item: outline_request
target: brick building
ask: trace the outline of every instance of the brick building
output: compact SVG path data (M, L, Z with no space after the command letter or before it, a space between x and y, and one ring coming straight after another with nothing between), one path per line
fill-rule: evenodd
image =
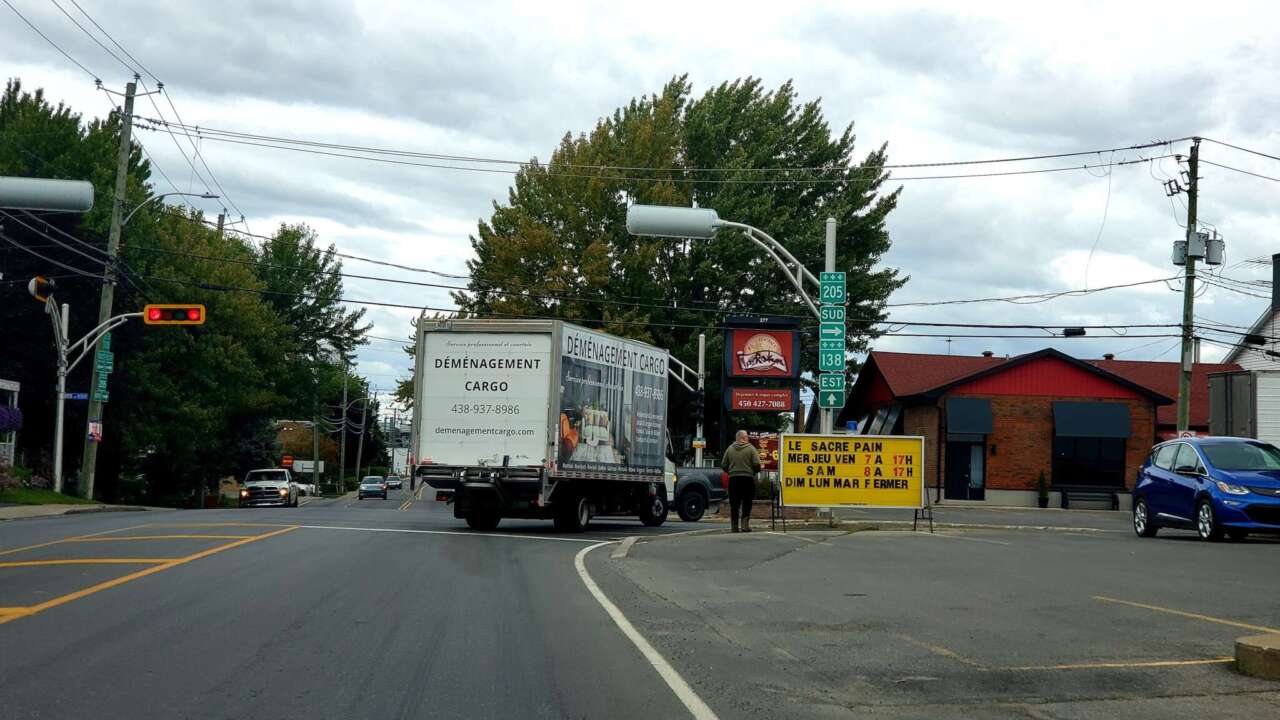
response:
M1079 360L1051 348L1010 358L871 352L860 372L839 421L859 420L859 433L918 435L925 437L926 479L936 502L984 501L997 505L1036 505L1038 478L1043 473L1056 506L1062 488L1098 488L1116 492L1125 504L1139 467L1177 406L1166 388L1171 381L1176 396L1177 364ZM1193 407L1193 420L1207 423L1207 374L1210 366L1202 366L1195 374L1206 386Z

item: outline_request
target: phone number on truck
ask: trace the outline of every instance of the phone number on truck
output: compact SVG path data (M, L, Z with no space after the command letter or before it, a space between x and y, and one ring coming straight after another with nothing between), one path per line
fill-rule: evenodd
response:
M519 405L464 403L451 405L451 412L455 414L483 415L487 414L504 415L518 415L521 411Z

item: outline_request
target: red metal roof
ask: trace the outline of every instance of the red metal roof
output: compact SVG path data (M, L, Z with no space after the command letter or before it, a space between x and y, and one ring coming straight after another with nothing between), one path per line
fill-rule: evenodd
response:
M922 393L965 377L1003 364L1015 358L959 356L873 351L868 358L868 364L874 363L895 397ZM1173 362L1110 360L1086 360L1096 367L1161 395L1176 399L1178 392L1179 363ZM1233 363L1198 363L1193 367L1190 421L1191 426L1208 426L1208 373L1241 370L1240 366ZM1177 410L1174 404L1157 407L1157 424L1175 426Z
M1095 366L1172 398L1177 398L1179 382L1179 362L1112 360L1088 360ZM1197 363L1193 365L1191 386L1190 425L1207 427L1209 422L1209 398L1208 377L1210 373L1237 371L1243 369L1235 363ZM1157 424L1162 425L1177 425L1177 404L1157 407Z
M1006 358L992 357L956 356L873 351L870 355L895 396L911 395L923 392L968 375L1006 362Z

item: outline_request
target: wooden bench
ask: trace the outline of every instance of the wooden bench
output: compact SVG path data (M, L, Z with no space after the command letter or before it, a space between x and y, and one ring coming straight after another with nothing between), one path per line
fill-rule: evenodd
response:
M1119 496L1121 489L1115 488L1092 486L1056 486L1052 488L1060 492L1062 509L1069 509L1071 498L1082 501L1101 501L1110 503L1111 510L1119 510Z

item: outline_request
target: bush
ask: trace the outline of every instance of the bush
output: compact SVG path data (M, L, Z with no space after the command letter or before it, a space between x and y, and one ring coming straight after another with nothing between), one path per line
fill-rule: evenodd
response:
M0 492L10 491L19 489L22 485L21 479L18 476L13 467L3 460L0 460Z

